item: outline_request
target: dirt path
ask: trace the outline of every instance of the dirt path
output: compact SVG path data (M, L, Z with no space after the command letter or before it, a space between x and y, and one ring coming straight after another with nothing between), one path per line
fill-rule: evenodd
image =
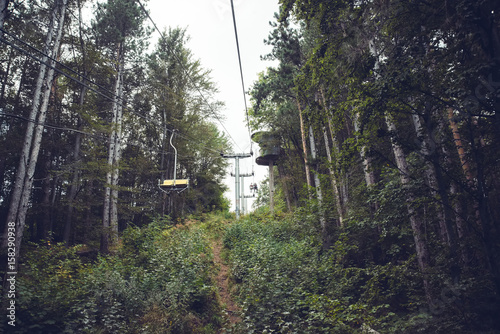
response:
M215 264L220 268L218 273L216 277L216 283L218 287L219 294L222 303L225 308L224 310L227 314L230 324L231 325L237 323L241 321L239 314L240 310L233 300L230 293L229 282L229 268L224 262L221 257L222 244L220 240L217 240L212 243L214 259Z

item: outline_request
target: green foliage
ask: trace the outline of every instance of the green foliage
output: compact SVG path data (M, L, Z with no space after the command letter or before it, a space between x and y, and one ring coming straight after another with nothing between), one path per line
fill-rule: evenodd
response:
M76 301L83 297L86 291L83 287L88 266L84 264L77 254L80 247L76 246L69 248L62 243L56 244L49 242L44 242L37 245L30 245L26 250L23 263L20 272L22 272L17 283L17 302L20 307L17 314L18 320L16 327L18 333L60 333L67 322L71 320L71 316L68 312Z
M214 239L218 239L222 237L225 233L225 232L232 219L233 220L235 215L227 211L217 213L213 213L203 216L203 223L200 224L200 228L206 231L209 237Z
M238 287L238 294L243 313L242 333L361 333L363 328L373 328L384 333L402 333L425 332L448 333L453 330L467 332L469 317L474 318L476 312L459 304L483 290L478 281L473 280L459 284L442 283L438 299L431 309L427 307L422 291L421 277L412 254L411 236L406 229L398 229L394 226L386 225L380 239L369 236L376 235L371 225L351 220L327 252L322 249L316 223L318 218L305 212L275 219L266 214L252 215L229 226L223 238L232 266L232 276Z
M84 264L77 253L78 247L68 248L61 244L35 246L26 256L19 287L19 333L164 333L210 333L221 324L221 312L215 287L212 282L213 260L205 231L194 226L172 225L169 220L159 218L145 228L130 227L125 231L121 246L116 255L100 256L94 264Z

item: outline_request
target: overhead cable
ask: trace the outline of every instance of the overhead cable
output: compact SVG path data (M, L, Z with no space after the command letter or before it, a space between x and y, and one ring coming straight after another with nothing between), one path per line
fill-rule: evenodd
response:
M238 58L240 71L241 81L243 93L244 103L246 116L248 132L250 137L252 136L251 135L248 110L246 97L246 93L243 74L241 57L240 52L239 41L238 37L236 20L234 7L233 0L231 0L231 5L233 21L235 36L237 51ZM250 141L250 145L252 145L252 141L249 137Z
M54 125L46 122L42 123L27 117L22 116L4 112L0 112L0 117L4 117L15 118L26 122L30 122L36 125L41 125L46 128L77 133L93 138L105 141L105 142L109 143L110 141L109 137L101 134L98 134L69 127ZM165 151L150 147L143 144L139 142L128 139L127 142L127 146L131 146L138 147L149 152L152 152L164 155L172 154L172 152ZM220 157L220 152L213 150L214 155L208 155L214 157ZM178 155L182 157L187 157L182 155ZM172 132L175 130L167 130Z
M181 67L185 73L188 79L198 92L203 101L207 104L208 108L211 110L213 115L218 121L220 123L224 130L237 147L241 150L239 146L218 116L213 108L203 94L200 89L198 85L196 85L189 72L184 65L177 55L174 50L170 49L171 52L178 62ZM149 13L143 5L140 0L136 0L146 15L153 25L155 29L160 35L163 39L165 37L149 14Z
M159 126L164 127L155 120L136 112L117 99L115 101L115 94L103 87L93 82L86 77L80 74L53 58L22 40L6 32L4 29L0 28L0 30L10 36L49 59L53 62L76 74L85 80L110 94L109 95L92 87L83 81L61 70L49 62L42 59L34 55L22 48L8 41L2 37L0 37L0 41L8 45L31 58L43 64L71 80L85 87L106 99L116 103L121 106L124 110L128 111L137 116L147 121L154 123ZM185 134L179 133L185 139L199 144L199 141ZM204 149L217 153L218 151L205 145ZM172 130L165 127L167 131L171 132Z

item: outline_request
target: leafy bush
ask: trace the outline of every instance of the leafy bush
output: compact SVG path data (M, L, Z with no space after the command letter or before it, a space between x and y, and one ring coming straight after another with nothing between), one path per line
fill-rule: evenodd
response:
M17 312L16 333L61 333L66 323L72 321L74 315L68 312L72 305L85 296L85 291L82 286L87 268L77 254L79 246L67 248L63 243L55 244L44 242L37 245L31 243L26 250L17 283L17 303L19 307Z
M212 282L213 259L205 232L195 226L188 228L182 225L173 226L167 221L157 220L145 228L130 227L124 232L121 246L116 255L101 256L92 264L84 265L77 254L78 248L66 248L63 244L34 246L25 257L19 289L19 333L214 333L216 328L221 326L221 312L216 290Z
M238 294L243 308L243 317L247 332L272 333L359 333L362 326L369 326L380 329L389 327L395 315L394 311L408 301L409 283L413 279L406 275L412 271L410 263L354 267L346 257L355 250L349 242L351 236L347 234L339 236L337 243L328 251L323 250L314 231L316 222L313 220L297 222L297 217L290 219L281 217L279 221L270 219L266 216L253 216L235 223L229 227L224 237L224 244L230 251L233 278L236 282L240 282Z

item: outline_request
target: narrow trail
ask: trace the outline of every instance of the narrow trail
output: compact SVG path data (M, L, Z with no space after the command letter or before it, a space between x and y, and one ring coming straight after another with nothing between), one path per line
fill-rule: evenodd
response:
M224 307L224 310L227 315L229 322L229 326L237 323L241 321L241 319L239 316L240 309L237 305L232 298L230 289L229 284L229 267L224 262L221 256L222 247L222 243L220 239L212 241L214 261L217 267L219 267L219 271L216 277L215 277L221 301ZM220 332L223 333L223 328Z

